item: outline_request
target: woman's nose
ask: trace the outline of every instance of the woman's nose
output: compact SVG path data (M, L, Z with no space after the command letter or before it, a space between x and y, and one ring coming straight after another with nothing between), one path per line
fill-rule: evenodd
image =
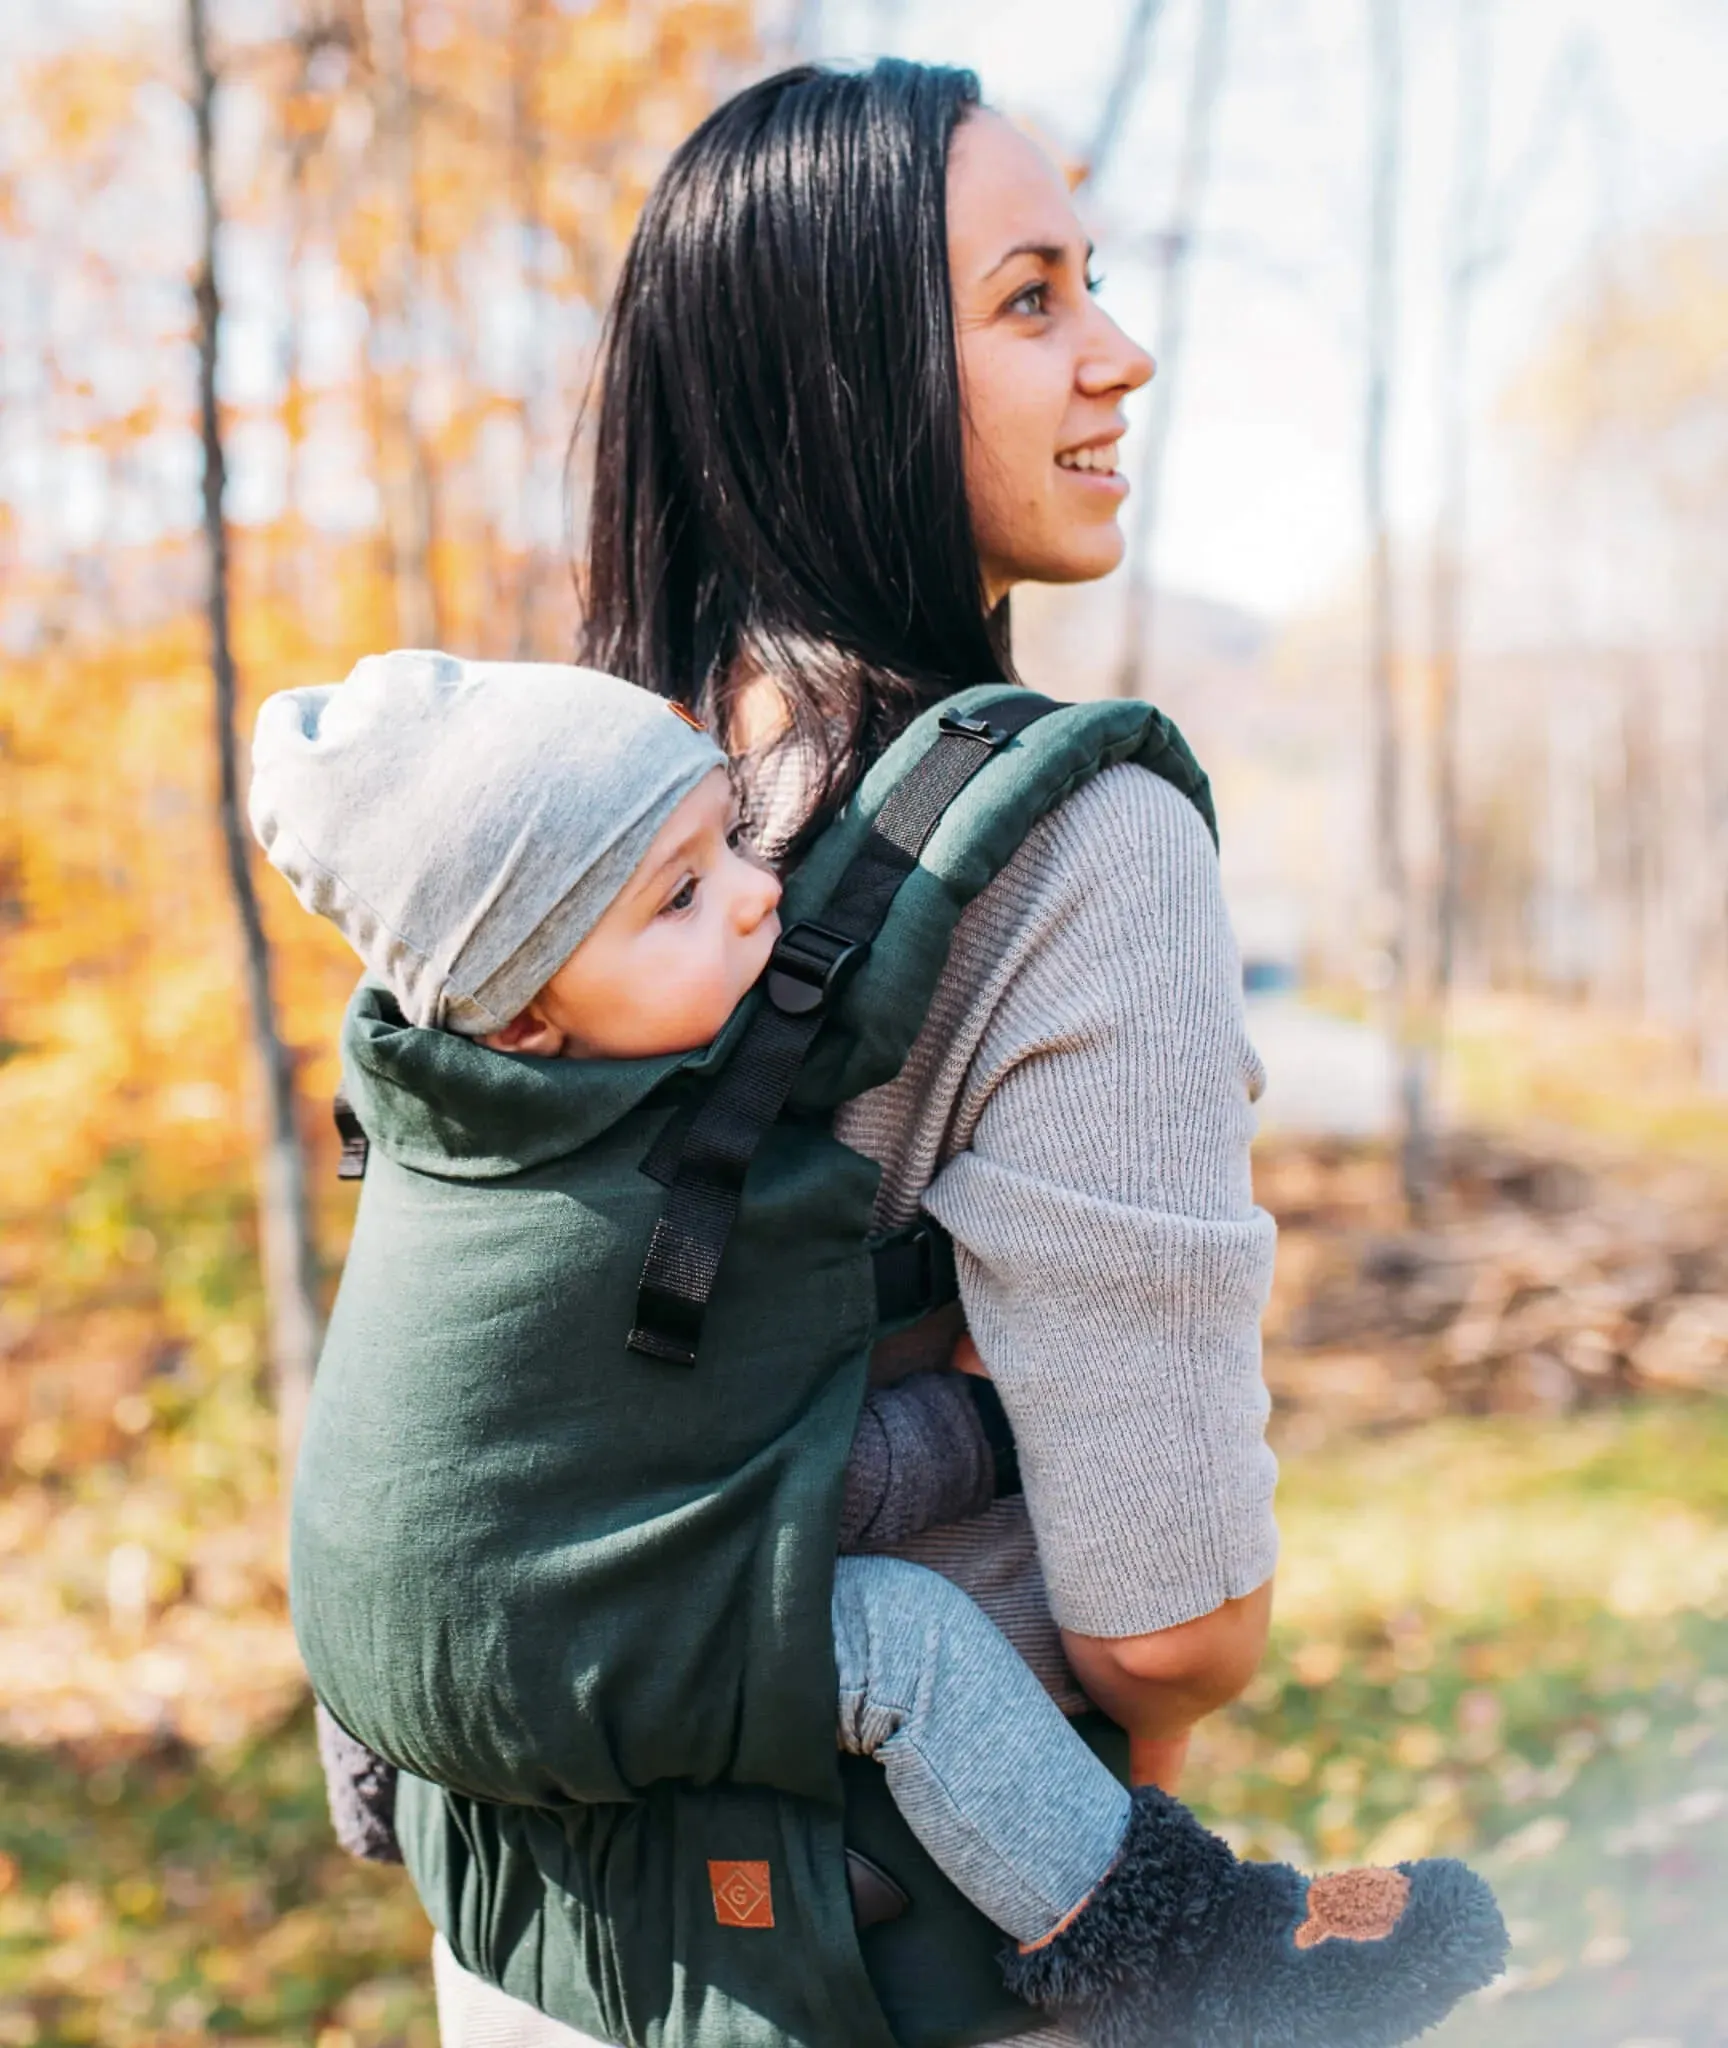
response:
M1097 329L1079 368L1078 383L1089 397L1136 390L1148 383L1156 372L1152 355L1132 339L1100 308L1093 308Z

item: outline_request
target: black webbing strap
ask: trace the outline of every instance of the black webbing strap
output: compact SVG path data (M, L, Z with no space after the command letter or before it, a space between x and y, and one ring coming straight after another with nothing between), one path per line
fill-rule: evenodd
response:
M997 751L1055 705L1027 691L990 706L988 717L943 716L935 743L890 793L857 856L843 873L820 921L795 923L778 940L765 977L766 996L723 1072L686 1127L642 1273L630 1350L667 1362L694 1365L706 1312L754 1152L786 1103L808 1050L846 983L862 963L895 898L948 807ZM663 1179L670 1164L657 1147L649 1159Z
M946 1232L925 1217L874 1246L872 1252L878 1326L908 1325L959 1297L953 1245Z
M992 1458L994 1498L1021 1493L1023 1488L1019 1467L1016 1441L998 1392L990 1379L967 1373L964 1377L965 1390L971 1398Z
M341 1144L336 1176L341 1180L356 1180L364 1178L369 1155L369 1141L346 1095L339 1090L333 1097L332 1114Z

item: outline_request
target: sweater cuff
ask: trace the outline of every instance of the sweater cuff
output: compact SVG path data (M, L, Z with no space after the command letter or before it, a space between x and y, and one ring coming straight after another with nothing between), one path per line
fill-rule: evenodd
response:
M870 1393L864 1403L847 1470L839 1547L843 1553L888 1549L931 1527L971 1518L987 1509L995 1493L995 1459L965 1378L949 1371L929 1371Z

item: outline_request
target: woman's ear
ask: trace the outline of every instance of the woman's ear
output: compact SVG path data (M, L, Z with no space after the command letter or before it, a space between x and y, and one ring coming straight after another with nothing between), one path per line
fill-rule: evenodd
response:
M482 1036L480 1042L491 1049L536 1057L553 1058L561 1056L565 1047L565 1033L545 1015L537 999L500 1030Z

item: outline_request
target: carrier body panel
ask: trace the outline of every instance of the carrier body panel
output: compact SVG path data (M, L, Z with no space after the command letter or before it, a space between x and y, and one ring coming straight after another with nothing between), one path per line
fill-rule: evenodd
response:
M762 1129L737 1149L715 1108L788 1029L758 990L703 1053L643 1063L523 1061L403 1024L382 992L362 986L345 1027L345 1082L373 1154L294 1488L291 1578L295 1624L315 1689L347 1729L402 1769L397 1831L421 1899L465 1967L597 2037L645 2048L962 2048L1040 2023L1002 1989L993 1960L1000 1938L930 1864L894 1810L878 1767L837 1756L830 1597L843 1479L879 1322L870 1222L878 1169L832 1137L833 1109L897 1072L920 1029L960 915L1046 812L1102 767L1133 760L1169 778L1212 820L1205 780L1168 721L1139 703L1056 706L1000 684L962 693L903 734L789 882L782 912L788 968L823 991ZM849 1835L912 1895L903 1919L856 1934L843 1870ZM913 858L874 880L880 928L856 946L857 879L919 804ZM721 1161L720 1179L690 1181L688 1157L707 1144ZM1100 1721L1088 1735L1120 1770L1126 1745Z

